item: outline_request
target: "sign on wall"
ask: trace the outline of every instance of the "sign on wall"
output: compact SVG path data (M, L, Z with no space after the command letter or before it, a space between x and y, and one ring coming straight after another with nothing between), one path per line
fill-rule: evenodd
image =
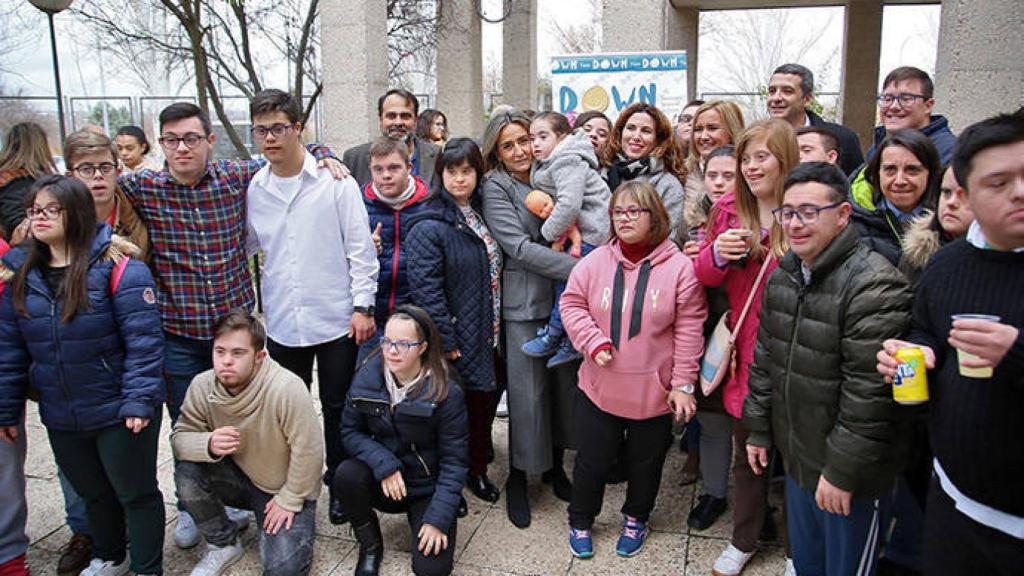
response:
M687 59L685 50L684 51L648 52L558 56L552 58L552 80L553 108L558 112L575 115L592 110L603 112L614 122L620 112L633 103L642 102L657 106L671 118L689 101L687 89Z

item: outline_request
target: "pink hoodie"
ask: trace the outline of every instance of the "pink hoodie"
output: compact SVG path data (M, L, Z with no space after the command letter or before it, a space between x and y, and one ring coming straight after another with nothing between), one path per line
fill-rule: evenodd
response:
M728 229L742 227L735 205L735 193L729 192L720 198L715 206L720 208L710 233L705 239L695 263L697 277L704 286L711 287L724 286L730 306L730 330L739 316L764 260L749 260L743 269L727 265L721 269L715 265L712 246L716 237ZM736 368L724 385L723 398L726 411L735 418L741 418L743 402L748 393L749 366L753 361L764 287L778 263L775 259L769 264L736 340ZM768 250L768 238L762 239L762 245Z
M705 291L695 277L692 263L671 240L666 239L643 260L634 264L623 256L618 240L597 248L573 268L560 304L563 322L572 342L585 355L578 379L580 388L603 411L620 417L641 420L669 413L668 394L672 388L695 383L703 348L703 324L707 315ZM612 351L612 359L606 367L599 367L592 358L595 350L610 342L614 277L620 264L623 270L623 290L619 349ZM640 332L629 339L631 317L635 301L634 292L644 261L651 264L642 306Z

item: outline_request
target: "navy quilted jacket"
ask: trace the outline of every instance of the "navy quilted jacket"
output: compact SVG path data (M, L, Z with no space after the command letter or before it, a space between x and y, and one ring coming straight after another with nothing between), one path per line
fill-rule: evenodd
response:
M93 244L87 281L90 309L79 311L69 323L61 323L62 302L56 299L39 269L30 270L27 279L26 304L28 318L15 310L10 286L0 298L0 426L16 425L22 413L29 383L38 391L42 422L49 428L64 431L91 431L122 424L126 417L152 418L166 397L162 377L163 336L155 296L155 284L147 267L139 260L131 259L125 268L115 295L111 296L110 278L115 262L131 245L119 237L113 237L109 225L100 224ZM24 248L14 248L2 260L7 272L18 270L28 256Z
M438 327L446 352L458 349L461 355L454 363L464 386L467 390L495 391L493 316L493 305L488 257L484 243L466 223L464 215L447 193L442 191L441 197L444 207L442 219L420 223L410 232L407 243L409 276L414 279L410 286L410 298L413 303L425 309Z
M371 233L380 223L382 251L378 256L380 267L375 307L375 319L378 330L382 330L392 311L409 300L409 277L407 273L406 239L413 226L424 220L439 218L441 209L440 204L422 181L416 178L416 190L412 198L398 211L378 199L370 182L364 189L364 202L368 214Z
M455 520L460 497L468 470L468 422L463 392L450 378L447 399L438 403L419 397L408 397L392 409L384 378L381 355L376 354L367 361L355 375L343 412L341 430L343 443L350 455L370 467L377 481L381 481L397 470L401 471L409 499L429 497L430 501L422 520L446 532Z

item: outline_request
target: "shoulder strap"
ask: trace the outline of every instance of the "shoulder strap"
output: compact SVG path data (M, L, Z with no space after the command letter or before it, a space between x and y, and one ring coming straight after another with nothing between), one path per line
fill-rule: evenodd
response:
M111 295L115 295L117 292L119 284L127 266L130 256L123 256L119 261L115 263L111 272L110 281L110 291Z
M774 255L770 254L764 261L752 287L741 313L734 327L731 337L732 341L735 339L748 313L753 300L757 293L758 288L765 274L770 262L774 259Z

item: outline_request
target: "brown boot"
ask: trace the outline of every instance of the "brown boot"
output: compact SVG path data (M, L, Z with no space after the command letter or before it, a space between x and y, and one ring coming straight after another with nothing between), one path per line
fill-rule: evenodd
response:
M89 565L92 557L92 540L90 536L82 534L74 534L66 546L58 562L57 570L58 574L77 574Z

